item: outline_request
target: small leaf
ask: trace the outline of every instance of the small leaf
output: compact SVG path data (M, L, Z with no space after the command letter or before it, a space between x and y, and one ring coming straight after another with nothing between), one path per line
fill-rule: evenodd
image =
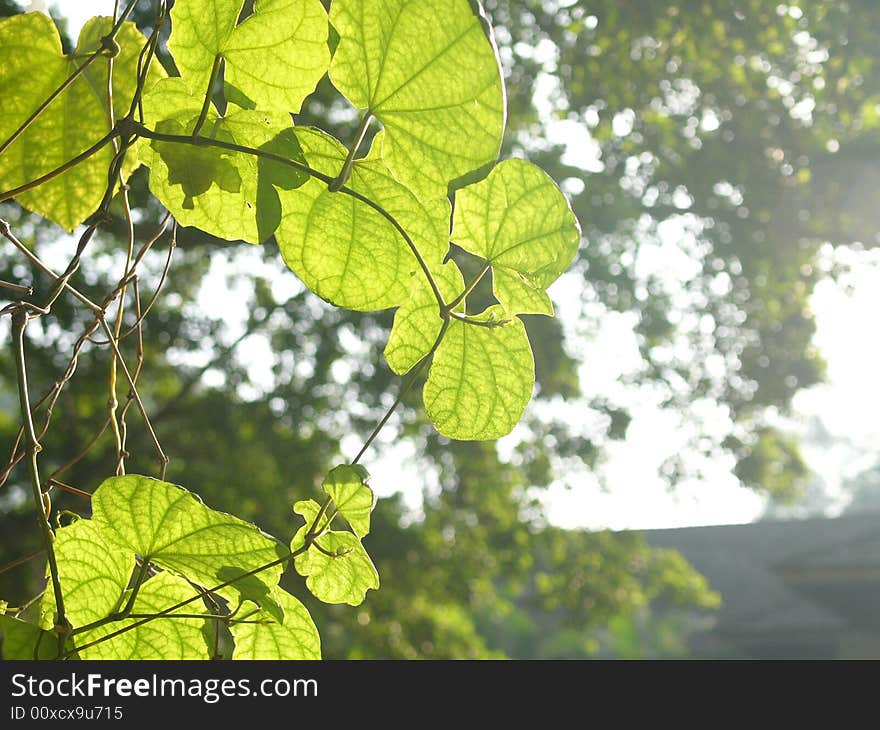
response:
M293 512L305 518L306 523L298 531L293 540L293 544L298 547L304 544L305 533L319 515L321 507L315 500L308 499L296 502L293 506ZM328 516L326 510L321 516L320 520L315 526L315 532L321 532L328 524Z
M0 20L0 97L3 101L3 111L0 115L0 143L5 142L84 61L84 55L100 49L100 39L112 26L112 18L92 18L82 29L74 56L64 56L58 33L51 19L43 13L33 12ZM108 108L108 61L99 57L0 155L0 193L28 183L68 162L90 147L110 131ZM71 231L97 209L107 186L107 172L114 153L111 143L86 160L38 187L15 198L20 204ZM138 57L146 40L133 23L125 22L116 37L121 50L113 62L113 108L117 119L127 112L135 90ZM156 61L151 65L146 89L165 74ZM129 153L121 172L126 177L138 166L136 155Z
M277 233L278 243L285 262L310 289L335 305L363 311L383 309L401 304L406 299L411 276L422 275L416 258L400 234L388 220L368 205L344 193L328 191L326 183L312 179L297 190L280 193L284 215ZM448 251L450 204L445 198L422 202L398 182L380 160L375 142L368 157L355 162L347 185L381 206L402 225L426 262L439 264ZM297 127L296 132L309 166L334 178L342 167L348 151L337 140L315 129Z
M359 465L339 465L329 472L322 485L327 494L332 498L337 510L345 519L359 538L365 537L370 532L370 517L374 504L374 496L372 490L367 486L368 474L365 468Z
M580 238L579 225L565 197L549 176L533 164L519 159L509 159L497 165L485 180L461 189L456 195L452 240L465 250L487 260L492 265L494 294L510 316L525 313L553 315L552 303L544 290L570 266L576 254Z
M274 594L274 598L284 611L284 619L280 623L264 611L251 612L256 606L246 602L239 613L247 618L248 623L231 623L230 630L235 642L232 660L317 660L321 658L320 638L316 627L307 610L299 600L281 589L277 589Z
M209 509L191 493L179 486L137 475L106 479L93 494L92 501L94 520L100 528L105 539L169 570L176 572L209 589L273 562L286 554L283 546L252 525L230 515ZM277 566L238 580L219 592L236 600L252 600L281 618L281 612L270 596L280 577L281 567Z
M224 239L263 243L274 233L281 220L281 207L278 190L292 190L306 181L306 174L280 162L220 148L154 140L143 153L144 162L151 168L150 189L172 213L181 225L193 226ZM220 118L210 109L199 135L203 137L263 150L287 159L305 162L288 115L241 110L230 104L225 117ZM154 123L155 131L167 134L190 136L200 112L199 101L188 95L181 79L166 79L144 100L148 117L159 116L159 109L168 109L169 118Z
M379 589L379 577L375 567L357 536L349 532L327 531L316 540L321 549L313 545L294 559L294 564L298 573L306 578L306 586L314 596L325 603L337 604L344 603L354 606L362 604L368 589ZM304 545L306 532L317 516L320 506L312 500L297 502L293 510L305 518L306 524L298 530L291 543L291 550L295 551ZM326 526L326 517L321 524Z
M81 519L57 530L54 545L66 616L75 628L103 618L121 607L122 596L128 585L135 563L134 554L129 551L122 551L106 541L94 520ZM50 582L44 594L41 605L44 628L51 628L56 607L54 593Z
M528 339L521 321L517 317L506 322L504 309L496 305L471 319L495 324L489 327L453 320L436 352L423 393L427 413L441 434L459 440L486 440L499 438L510 432L518 422L530 398L534 382L534 363Z
M12 616L0 614L0 635L2 635L2 660L31 660L36 659L49 660L57 658L59 654L59 636L52 632L43 630L37 625L17 619Z
M211 655L209 645L213 629L209 621L199 618L172 618L173 613L196 614L206 611L202 601L197 600L165 617L159 617L88 648L80 649L79 654L82 659L99 660L176 660L209 659ZM183 579L168 572L162 572L143 583L134 602L133 613L140 615L155 614L192 597L196 590ZM115 621L75 636L75 644L82 646L136 623L141 619L130 618Z
M346 532L330 531L316 540L325 551L335 555L332 557L312 546L307 552L296 557L295 564L297 572L306 577L307 586L314 596L325 603L336 604L344 603L354 606L361 605L368 589L379 589L379 577L375 567L356 535Z
M396 311L391 332L384 351L387 362L394 372L401 375L407 372L425 357L433 346L440 333L443 321L441 317L437 299L426 278L421 275L415 275L412 280L409 299ZM464 289L464 282L460 271L455 263L451 261L433 269L432 273L445 302L452 302ZM456 311L464 311L464 301L456 307Z
M341 38L330 67L331 82L358 108L370 110L383 125L386 132L381 157L398 178L424 199L446 194L449 182L497 159L505 124L505 97L499 62L493 39L468 0L333 0L329 19Z
M298 112L303 102L327 70L329 62L327 14L319 0L257 0L252 15L236 26L244 0L179 0L172 11L172 32L168 42L177 66L193 93L204 98L215 57L219 55L226 60L224 79L235 91L237 98L250 100L252 108L285 112Z

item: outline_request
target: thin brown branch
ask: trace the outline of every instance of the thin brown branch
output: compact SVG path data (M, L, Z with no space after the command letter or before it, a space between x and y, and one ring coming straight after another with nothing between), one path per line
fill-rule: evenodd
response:
M47 479L47 483L51 484L56 481L56 477L69 469L81 461L91 450L99 440L110 424L109 416L108 416L82 449L73 457L55 470Z
M99 319L102 327L118 360L120 366L127 381L132 394L140 412L146 428L156 451L160 469L160 478L164 479L169 460L161 445L153 427L147 410L139 394L134 381L114 339L113 333L105 319L102 315Z
M0 567L0 574L5 573L19 566L24 564L37 557L45 553L45 548L40 548L40 549L12 561Z
M54 536L49 519L50 504L47 495L43 491L39 474L38 454L41 449L34 427L29 399L25 347L25 332L28 322L28 312L24 309L19 309L13 317L13 335L21 415L26 437L26 442L31 483L38 521L47 555L51 582L56 603L57 623L59 630L59 649L63 646L71 627L66 615L54 547Z
M90 493L50 477L47 481L47 485L54 487L83 498L91 499L92 495Z
M63 164L33 180L17 187L0 193L0 202L8 200L37 187L53 179L86 160L102 149L113 139L119 135L118 129L113 129L108 133L88 148Z

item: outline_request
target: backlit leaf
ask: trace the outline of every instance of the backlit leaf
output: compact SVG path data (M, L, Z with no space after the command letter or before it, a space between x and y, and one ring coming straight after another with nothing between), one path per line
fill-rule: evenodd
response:
M497 159L505 124L505 96L496 48L487 30L485 19L477 15L470 0L333 0L329 19L341 37L330 67L330 77L335 86L359 109L369 110L382 124L386 132L381 157L396 176L424 199L446 194L448 183Z
M179 573L208 589L238 577L272 562L285 554L283 546L250 524L230 515L209 509L191 493L178 486L136 474L106 479L93 494L92 501L94 520L100 528L105 539L165 568ZM223 596L254 601L280 618L281 612L271 599L271 591L280 578L281 567L277 566L239 580L220 592Z
M406 300L411 276L422 275L416 258L398 231L385 217L365 203L341 192L330 192L325 183L313 178L297 189L280 193L284 215L276 235L284 261L312 291L333 304L357 310L376 310L395 306ZM379 158L375 143L368 157L356 162L347 185L381 206L403 226L426 261L440 263L448 250L450 205L445 198L422 202L394 178ZM297 127L296 131L308 165L334 178L343 166L347 151L337 140L317 130Z
M172 213L180 224L199 228L221 238L262 243L274 233L281 219L281 207L278 190L291 190L306 181L306 175L288 165L248 154L211 147L175 142L152 141L151 149L144 151L144 161L151 168L150 189ZM220 119L211 108L200 133L203 137L264 150L287 159L304 161L288 115L244 110L229 104L228 115ZM156 124L156 132L175 135L191 135L201 108L198 100L187 95L181 79L166 79L144 101L150 115L158 115L160 109L168 109L169 116Z
M485 259L492 265L494 294L510 316L521 313L553 314L552 303L544 290L570 266L577 252L580 236L578 223L565 197L549 176L533 164L519 159L510 159L498 164L485 180L461 189L456 195L452 240L467 251Z
M423 393L427 413L441 434L459 440L486 440L498 438L509 433L520 419L529 400L534 382L534 363L528 339L522 323L517 317L507 320L504 309L496 305L474 318L480 321L497 323L490 328L453 320L436 352Z
M82 519L57 530L54 547L67 618L75 628L103 618L121 607L122 596L128 585L135 563L134 554L129 551L124 551L106 541L95 522L91 520ZM50 582L41 602L41 614L44 628L51 628L56 607L54 593Z
M0 117L0 143L5 142L21 125L85 60L84 55L100 49L100 39L112 26L111 18L93 18L83 26L74 56L63 55L60 38L52 20L44 13L32 12L0 20L0 98L4 102ZM107 58L98 58L0 155L0 193L34 180L68 162L100 140L110 130ZM15 198L20 204L71 231L97 209L107 186L107 172L114 153L111 143L98 152L59 176ZM121 50L113 62L113 106L116 119L127 113L136 87L137 58L146 40L133 23L125 22L116 38ZM151 68L146 89L165 74L157 62ZM129 153L122 171L126 178L137 166L136 154Z
M178 660L209 659L211 655L209 645L213 629L209 622L201 618L185 618L173 617L174 613L197 614L204 613L206 609L201 600L196 600L175 612L142 624L111 638L79 651L80 658L98 660ZM183 579L167 572L162 572L143 583L134 602L132 613L139 616L158 613L192 597L196 591ZM106 624L75 636L75 645L82 646L139 622L139 618L128 618Z
M274 594L275 601L283 608L284 618L280 623L263 610L252 611L259 608L248 602L241 608L240 615L247 616L246 623L232 623L230 629L236 644L232 656L233 660L243 659L254 660L316 660L321 658L320 638L316 627L307 610L299 600L281 589L277 589Z
M374 496L372 490L367 486L368 474L365 468L359 465L339 465L330 471L323 481L323 487L325 491L333 500L335 506L339 513L349 524L355 534L362 539L370 532L370 517L374 504Z
M344 603L355 606L362 603L368 589L379 589L379 576L373 563L357 536L351 532L327 531L315 540L320 549L313 544L304 552L296 556L294 563L297 572L306 578L306 586L314 596L325 603L337 604ZM298 530L291 543L291 550L295 551L304 545L306 532L318 515L320 506L312 500L297 502L293 510L305 518L306 524Z
M204 98L215 57L219 55L225 60L224 82L234 89L240 101L247 100L258 110L298 112L305 97L311 93L328 68L329 60L327 15L320 0L256 0L253 14L236 26L244 0L178 0L172 11L172 32L168 43L178 68L193 93Z
M391 369L398 374L405 374L430 351L440 333L442 326L438 301L426 278L422 276L414 276L412 281L409 299L396 311L392 329L384 353ZM454 262L450 261L434 269L432 273L445 302L452 302L464 289L464 282L460 271ZM464 301L456 307L456 311L463 311Z

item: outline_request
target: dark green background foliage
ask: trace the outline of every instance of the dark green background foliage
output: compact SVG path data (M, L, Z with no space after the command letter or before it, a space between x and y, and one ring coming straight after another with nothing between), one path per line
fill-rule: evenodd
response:
M583 279L584 318L606 311L635 312L643 366L630 385L661 387L665 406L687 415L692 401L707 396L728 406L736 427L722 443L695 443L691 453L732 451L745 486L795 496L806 471L794 444L764 422L769 406L786 411L795 392L822 379L823 363L809 343L815 328L807 301L821 272L816 263L821 244L875 246L878 76L874 72L877 37L873 2L802 0L791 13L757 0L726 2L513 2L486 0L502 53L510 100L505 154L521 152L559 181L584 180L566 186L585 235L574 269ZM673 654L683 649L673 606L712 606L715 598L677 555L648 549L638 535L563 530L547 526L527 488L551 483L558 455L596 465L608 440L624 438L629 417L623 405L601 395L581 402L584 411L604 414L605 431L587 438L565 423L526 417L530 429L511 463L502 459L493 443L451 443L431 430L415 388L390 427L418 453L417 471L432 475L421 511L413 513L400 498L380 499L366 544L383 580L358 609L311 602L296 575L284 586L305 600L321 632L325 657L524 657ZM253 291L245 330L268 338L274 355L271 382L254 384L239 357L251 341L230 342L223 321L193 305L212 256L237 255L235 245L183 228L167 287L144 326L145 354L143 393L171 460L167 480L185 484L212 506L251 520L272 534L290 534L292 501L314 496L327 469L353 454L340 454L340 439L349 432L365 437L387 407L396 380L381 355L391 322L391 313L359 313L330 308L309 292L277 300L269 280L243 273L232 278ZM58 402L58 421L44 444L44 467L51 470L78 452L102 423L106 407L106 354L86 348L74 383ZM640 279L634 264L640 245L657 240L659 223L683 215L695 230L700 270L674 304L661 279ZM525 317L535 356L538 400L580 398L576 361L556 319ZM563 162L564 148L545 139L545 118L532 103L537 84L549 76L557 81L552 115L588 126L601 151L601 169L587 173ZM30 382L41 391L57 379L83 315L61 299L33 345ZM26 554L39 545L19 466L0 491L0 565ZM298 117L350 140L355 125L325 78ZM115 454L107 433L88 456L64 474L66 482L91 491L113 470ZM17 428L11 350L0 350L0 440L6 453ZM39 250L57 238L58 229L8 203L0 213ZM0 576L0 595L22 602L34 593L43 564L36 560ZM130 182L141 236L153 229L162 213L140 170ZM129 472L153 473L149 439L131 417ZM46 282L0 247L0 279ZM108 287L100 266L85 266L79 284L87 294ZM680 331L689 313L712 318L713 330ZM672 485L691 469L686 453L664 470ZM105 231L92 254L109 258L120 243ZM668 356L670 341L688 338L692 353L685 359ZM81 499L55 494L55 507L88 512ZM271 239L261 253L282 277L277 246ZM143 30L150 21L151 3L140 2L135 16ZM721 355L722 375L705 365L711 355ZM350 378L333 377L338 362L349 365ZM8 0L0 0L4 15L18 11Z

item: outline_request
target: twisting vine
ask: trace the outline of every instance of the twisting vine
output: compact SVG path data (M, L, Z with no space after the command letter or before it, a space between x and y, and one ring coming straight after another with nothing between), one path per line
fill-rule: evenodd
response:
M531 395L535 375L531 349L519 315L554 313L545 289L570 265L579 243L579 227L561 191L541 170L520 159L496 163L504 129L505 94L491 28L478 3L468 0L333 0L329 16L319 0L257 0L252 14L240 21L242 0L212 2L213 23L205 26L206 0L158 0L148 39L129 20L134 0L121 11L86 23L73 56L63 57L52 20L35 12L0 22L0 94L17 102L0 121L0 202L12 199L70 230L85 225L65 271L56 274L0 220L0 235L51 280L44 298L26 283L0 282L16 299L0 310L11 317L22 425L0 477L1 485L26 460L44 548L1 569L46 554L49 589L25 606L0 614L7 658L209 658L218 656L222 632L234 643L232 658L318 658L321 650L317 629L302 603L277 585L283 569L291 564L320 601L358 605L380 580L362 541L369 534L374 498L361 460L410 389L427 373L423 395L427 413L439 432L454 439L496 439L515 427ZM143 325L172 270L177 226L192 226L222 238L261 243L275 236L285 263L308 288L332 304L357 310L398 309L384 356L393 372L406 376L395 399L349 464L338 465L323 479L324 500L300 500L292 508L304 521L287 545L233 516L211 510L185 489L164 481L168 458L137 386L144 364ZM78 453L43 479L38 456L60 395L73 376L85 344L108 349L108 402L103 422ZM72 297L91 314L61 376L38 401L31 401L27 365L27 322L52 315L52 306L62 296ZM74 284L92 238L109 220L112 203L120 205L126 229L123 273L98 304ZM349 146L314 128L294 126L291 119L327 72L338 91L362 112L360 124ZM169 212L137 249L127 178L139 164L150 168L150 189ZM115 456L106 480L91 493L58 479L110 430ZM134 403L155 450L158 478L126 473L128 412ZM9 56L2 38L26 33L42 56L53 47L58 58L45 80L26 74L33 58ZM167 256L158 286L144 305L138 268L172 222ZM91 517L70 514L53 529L50 491L54 487L90 498ZM489 272L496 303L481 312L468 311L468 297ZM466 284L451 254L450 243L484 261L476 277ZM161 29L171 20L169 47L180 75L171 77L156 58ZM135 334L135 365L128 364L120 345ZM381 126L367 155L360 152L373 121ZM38 166L20 164L36 147L42 152ZM330 24L340 39L331 57L328 41ZM129 389L123 405L117 397L120 377ZM102 561L83 561L77 557L98 551ZM129 299L135 323L124 326ZM36 621L24 611L40 601ZM70 144L50 146L59 134Z

